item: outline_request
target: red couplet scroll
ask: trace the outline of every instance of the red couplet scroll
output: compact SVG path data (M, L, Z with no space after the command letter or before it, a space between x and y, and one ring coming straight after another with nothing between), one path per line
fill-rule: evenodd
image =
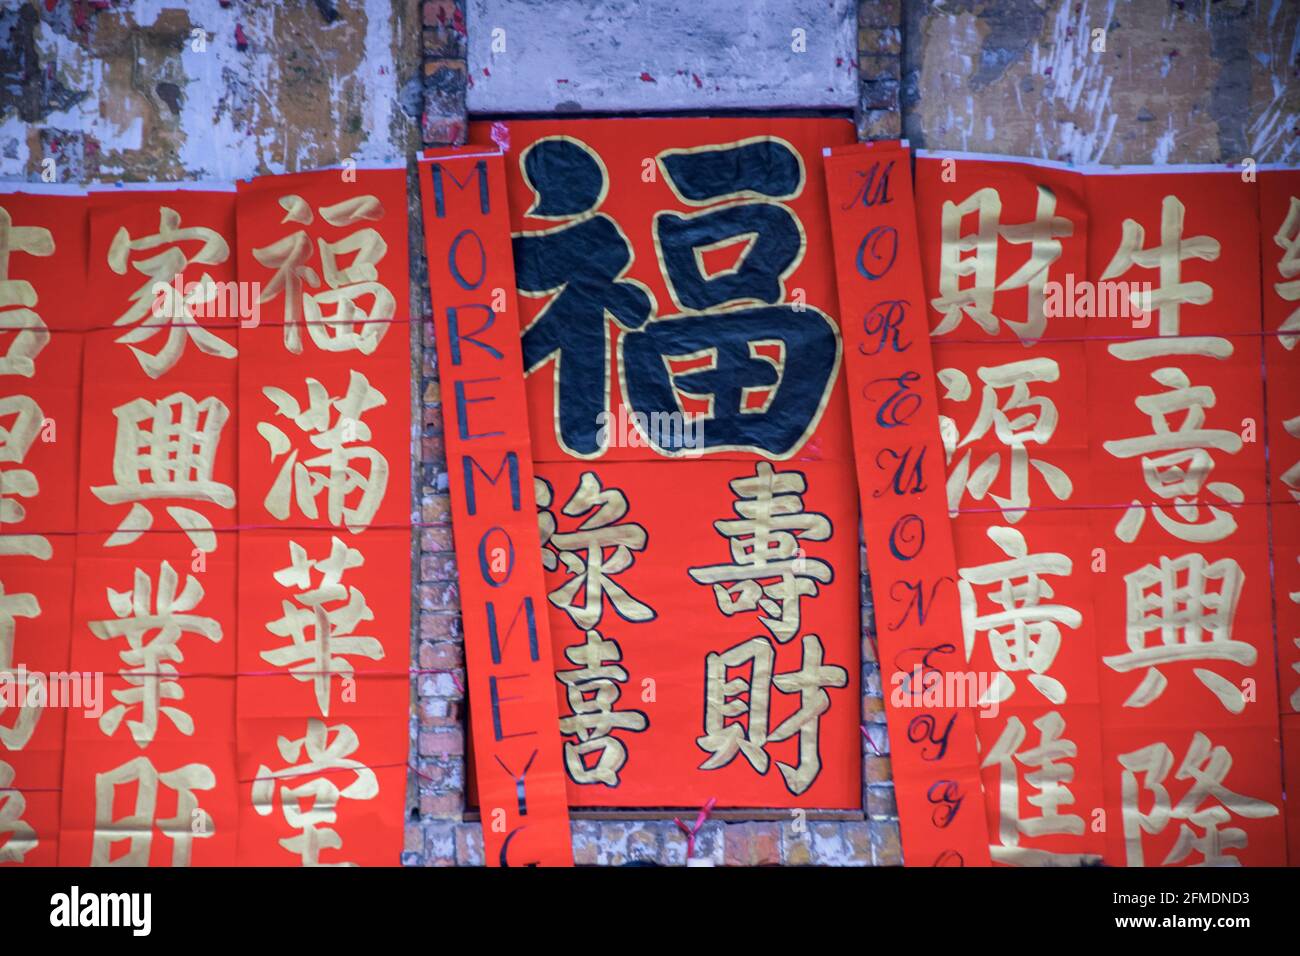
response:
M525 394L503 158L499 152L477 147L434 151L419 162L420 182L438 354L457 559L460 575L473 741L486 856L489 865L573 865L561 755L546 597L540 560L540 542Z
M240 634L237 691L240 822L239 865L396 865L400 858L401 816L407 776L410 606L410 342L405 169L347 168L259 178L240 185L237 207L240 287L251 305L238 324L238 545ZM327 828L304 823L298 808L328 804L336 808Z
M962 647L955 561L944 490L944 465L933 367L923 301L908 149L894 144L837 149L824 159L844 337L844 351L864 534L876 605L879 651L905 860L912 865L988 865L989 852L972 709L976 699L956 701L952 692L962 677L966 657Z
M147 188L102 190L89 197L89 261L84 263L89 331L85 335L77 515L78 527L70 668L75 673L104 673L102 713L90 720L70 714L67 722L59 860L62 865L234 865L238 830L234 680L237 638L235 541L237 320L222 309L216 291L235 288L235 194L232 188Z

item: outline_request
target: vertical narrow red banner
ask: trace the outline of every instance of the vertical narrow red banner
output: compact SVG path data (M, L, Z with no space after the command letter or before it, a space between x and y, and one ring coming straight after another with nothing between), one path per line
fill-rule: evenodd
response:
M76 539L76 473L84 300L86 200L79 192L42 191L38 194L0 193L0 328L4 334L0 369L0 864L54 865L58 861L60 798L66 720L80 721L94 706L82 698L83 684L67 675L70 655L72 590Z
M411 569L409 271L405 169L342 168L241 182L238 199L240 288L255 306L239 328L239 601L241 622L238 699L240 865L399 865L407 778Z
M1092 512L1092 539L1105 557L1105 572L1094 574L1107 800L1107 860L1117 865L1279 865L1285 861L1279 754L1278 695L1270 595L1260 301L1258 187L1232 170L1101 174L1089 176L1089 279L1098 290L1149 307L1135 316L1094 315L1087 321L1092 482L1097 506Z
M1268 413L1269 509L1279 688L1290 866L1300 866L1300 595L1300 169L1261 171L1259 179L1260 237L1264 346L1264 373Z
M87 296L90 330L86 337L71 670L105 674L101 715L95 720L68 720L59 862L66 865L233 865L237 833L234 731L235 595L235 391L235 322L222 305L234 288L234 189L150 187L100 191L91 196Z
M928 155L918 160L916 171L918 229L924 252L925 298L940 394L941 421L966 654L981 705L976 723L993 862L1014 865L1079 865L1096 863L1104 852L1102 755L1087 508L1091 505L1087 421L1088 383L1080 318L1057 307L1060 290L1086 278L1087 218L1081 174L1055 165Z
M989 839L984 817L972 699L955 702L950 691L962 680L966 656L962 650L956 568L944 493L944 456L922 286L908 149L894 146L838 148L824 160L845 347L845 360L863 526L875 602L879 655L905 861L910 865L988 865ZM947 634L935 626L948 621Z
M471 725L486 856L489 865L572 865L572 856L545 591L539 555L541 550L527 414L503 157L482 147L435 151L420 162L420 184L437 347L468 672Z

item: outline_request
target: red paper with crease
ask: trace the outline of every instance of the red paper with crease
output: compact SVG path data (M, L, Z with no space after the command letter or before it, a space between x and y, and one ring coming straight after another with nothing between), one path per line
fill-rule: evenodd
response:
M172 189L164 186L96 193L89 199L89 256L86 271L87 311L77 516L78 520L70 664L72 672L104 673L103 712L97 720L68 715L59 855L60 865L233 865L237 834L233 678L236 645L234 504L235 496L235 333L231 319L197 312L197 284L210 282L228 288L235 278L234 192L227 189Z
M834 119L677 118L525 121L471 126L475 141L510 143L505 160L531 445L534 456L554 670L569 807L685 807L861 809L860 572L850 434L820 150L852 140L852 124ZM469 313L467 332L482 321Z
M1087 321L1091 487L1094 501L1107 506L1089 512L1092 541L1106 551L1106 572L1093 574L1107 815L1107 862L1116 865L1280 865L1285 861L1279 751L1278 690L1270 616L1266 477L1259 285L1259 188L1231 168L1220 171L1099 175L1087 177L1089 279L1151 283L1154 310L1136 322L1099 315Z
M865 146L837 150L824 161L845 340L845 361L867 556L876 602L879 651L905 860L912 865L988 865L990 861L972 709L925 706L924 688L963 668L955 559L944 493L944 454L940 437L934 373L925 319L908 150Z
M1088 394L1081 318L1047 312L1045 291L1086 275L1088 220L1082 173L1029 162L925 156L915 163L916 204L933 360L938 380L941 429L947 439L948 505L962 606L967 665L982 703L976 723L992 861L1002 865L1092 866L1102 858L1104 839L1096 828L1103 796L1088 513L1072 506L1092 500L1087 425Z
M539 560L540 545L526 404L503 159L500 153L472 147L432 151L420 162L419 174L438 354L457 560L460 569L471 726L487 864L572 866L571 838L561 757L546 594Z
M410 348L407 192L404 168L363 168L260 177L240 184L237 207L240 282L259 298L258 320L240 322L238 384L239 640L237 689L240 865L398 865L408 758L410 594ZM299 822L298 805L319 807L332 800L334 820L309 830Z

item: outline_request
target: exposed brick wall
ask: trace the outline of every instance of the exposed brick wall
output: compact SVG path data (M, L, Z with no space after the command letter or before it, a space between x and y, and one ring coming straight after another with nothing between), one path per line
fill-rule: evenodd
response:
M421 527L416 565L418 626L413 642L413 667L422 670L450 670L454 673L422 674L416 679L413 758L403 863L407 865L483 865L481 824L463 822L466 779L462 635L449 503L437 365L422 247L412 246L414 313L421 318L413 344L419 356L420 400L416 479ZM871 742L864 741L863 805L869 818L859 821L790 820L745 822L709 821L697 836L695 855L719 865L898 865L902 860L872 629L874 623L865 571L862 578L862 646L863 722ZM463 0L423 0L422 17L426 103L421 123L426 146L463 142L465 131L466 38ZM685 865L686 838L670 820L574 820L572 825L575 862L587 865ZM864 59L878 69L863 85L862 132L871 137L898 136L899 5L862 3L866 15L860 35ZM419 203L412 204L413 235L418 236Z
M421 120L425 145L452 145L464 143L466 134L467 30L464 0L423 0L421 14L423 44L425 104Z
M413 487L418 498L414 516L419 525L415 552L412 667L424 673L416 674L406 835L402 862L407 865L474 865L483 863L480 824L462 822L465 806L466 752L464 655L437 366L417 183L412 177L411 198L413 294L413 353L418 359L419 405L415 419L419 426ZM466 31L463 0L422 0L420 13L425 101L420 122L425 146L454 145L465 140Z
M899 104L901 81L902 28L902 0L858 0L859 105L855 116L859 140L899 138L902 126Z

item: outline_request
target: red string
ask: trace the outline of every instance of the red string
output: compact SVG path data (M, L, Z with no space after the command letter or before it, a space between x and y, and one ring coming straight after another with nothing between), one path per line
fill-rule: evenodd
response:
M686 860L693 859L696 837L711 814L718 800L711 797L702 807L697 816L694 826L689 828L680 818L674 818L675 825L687 836Z
M860 730L866 742L875 753L878 756L883 757L884 755L876 746L872 740L867 725L862 723L860 726Z

